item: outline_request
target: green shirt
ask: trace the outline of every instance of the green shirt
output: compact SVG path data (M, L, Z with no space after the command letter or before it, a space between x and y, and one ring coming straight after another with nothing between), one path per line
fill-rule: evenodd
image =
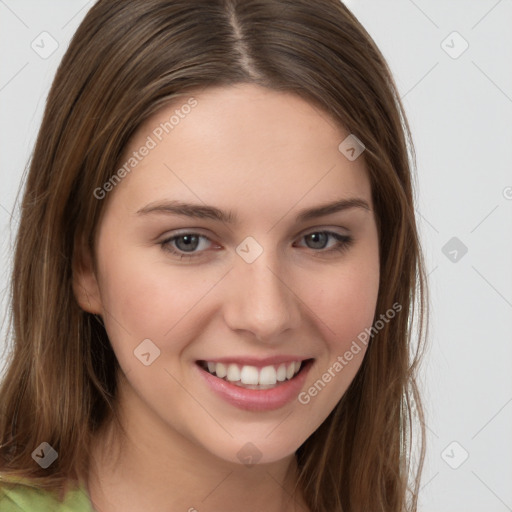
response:
M41 489L26 481L16 480L9 481L5 479L0 481L0 512L93 512L94 510L86 490L83 486L77 487L72 490L68 491L63 502L59 502L57 498L50 492Z

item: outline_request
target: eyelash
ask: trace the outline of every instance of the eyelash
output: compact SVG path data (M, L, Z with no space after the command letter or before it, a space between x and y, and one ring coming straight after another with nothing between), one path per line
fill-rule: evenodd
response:
M353 237L346 235L342 235L338 233L326 230L321 231L316 231L310 232L302 236L301 239L314 234L325 234L333 238L339 242L329 249L318 249L320 250L311 249L313 252L330 254L336 252L341 253L346 251L353 244ZM187 236L194 236L208 240L209 238L198 233L191 232L187 232L175 235L159 243L162 249L176 256L180 256L180 260L185 258L192 259L201 256L204 251L201 251L193 253L185 253L175 248L171 244L172 242L180 238Z

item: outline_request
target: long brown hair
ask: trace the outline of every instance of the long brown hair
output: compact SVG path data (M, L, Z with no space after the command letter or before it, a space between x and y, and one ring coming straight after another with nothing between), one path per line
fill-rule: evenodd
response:
M402 312L372 336L361 368L335 409L296 452L300 473L298 483L312 512L394 512L415 509L425 448L423 414L415 378L425 343L427 299L426 280L415 220L412 171L415 159L410 132L394 81L382 55L361 24L340 0L99 0L86 15L63 58L50 91L27 178L16 241L11 291L12 321L10 340L13 345L0 391L0 471L4 476L27 477L42 488L56 491L84 478L88 471L87 448L98 429L116 416L116 373L119 368L102 322L79 307L72 288L73 268L83 248L94 254L94 235L106 200L98 200L92 192L110 179L128 142L142 122L163 106L192 90L246 82L301 95L365 143L364 157L370 178L380 243L380 285L375 319L398 303ZM39 468L30 453L45 440L60 454L48 469ZM413 442L415 425L420 429L417 443ZM412 466L414 449L420 455Z

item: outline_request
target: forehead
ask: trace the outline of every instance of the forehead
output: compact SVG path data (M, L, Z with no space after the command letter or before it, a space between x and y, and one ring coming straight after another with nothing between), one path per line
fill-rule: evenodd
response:
M128 209L135 210L147 202L169 197L224 204L231 201L261 214L262 200L289 208L307 196L308 201L342 197L363 196L370 199L370 188L363 157L350 162L337 148L349 134L326 113L312 103L293 93L271 90L248 84L239 84L235 86L209 88L185 94L157 112L142 124L124 152L120 166L130 162L134 165L116 188L116 194L121 196Z

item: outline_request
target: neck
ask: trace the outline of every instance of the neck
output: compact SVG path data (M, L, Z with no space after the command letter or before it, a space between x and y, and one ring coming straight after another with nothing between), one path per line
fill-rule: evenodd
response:
M282 460L271 463L248 466L220 459L167 425L163 424L137 400L127 397L132 391L120 385L118 398L119 416L126 435L122 437L112 420L97 435L91 447L91 465L86 484L89 495L94 507L100 512L129 512L142 510L149 512L167 510L190 512L211 512L221 510L225 512L238 512L242 508L247 512L281 512L308 511L301 493L296 487L298 469L294 454ZM130 408L122 406L127 400L130 404Z

